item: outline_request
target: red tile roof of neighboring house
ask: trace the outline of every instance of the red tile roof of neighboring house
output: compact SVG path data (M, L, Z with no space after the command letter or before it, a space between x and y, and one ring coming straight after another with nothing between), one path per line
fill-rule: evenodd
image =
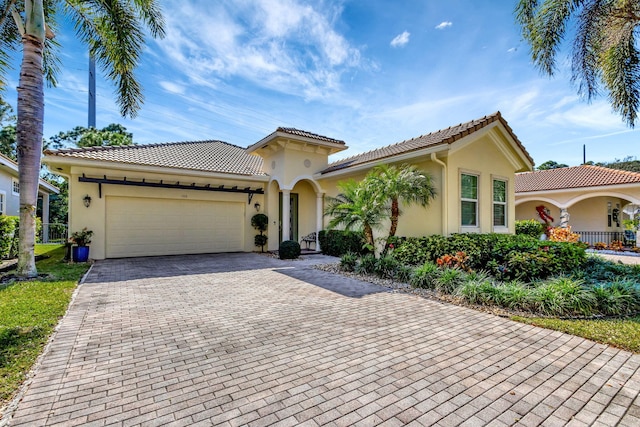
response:
M263 162L262 158L248 154L244 148L220 141L212 140L203 141L140 145L80 148L46 151L46 155L70 158L86 159L127 164L166 167L212 172L246 175L265 175L262 169Z
M426 148L441 145L450 144L485 127L494 122L500 121L531 163L534 164L533 160L507 123L502 117L499 111L490 115L464 123L414 138L380 148L331 163L320 173L326 173L344 169L359 165Z
M525 172L516 174L515 187L515 193L567 189L572 189L584 187L593 187L636 183L640 183L640 173L613 169L598 166L584 165L579 166L529 172Z

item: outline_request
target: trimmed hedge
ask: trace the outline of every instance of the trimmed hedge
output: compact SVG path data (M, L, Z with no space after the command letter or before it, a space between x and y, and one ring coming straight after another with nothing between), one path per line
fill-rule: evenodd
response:
M409 238L399 243L393 252L393 256L404 264L421 265L427 262L435 262L444 255L464 252L469 258L464 264L475 271L487 270L500 279L519 279L528 281L541 279L578 270L586 263L586 254L583 247L572 243L543 241L524 235L492 234L454 234L448 237L437 235L419 238Z
M364 254L367 252L364 248L365 241L363 233L359 232L340 230L323 230L319 232L318 237L322 253L331 256L341 257L347 253Z

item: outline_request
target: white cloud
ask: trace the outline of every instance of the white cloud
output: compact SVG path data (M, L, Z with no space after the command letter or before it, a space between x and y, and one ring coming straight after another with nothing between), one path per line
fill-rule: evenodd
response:
M508 53L512 53L517 51L517 48L515 47L511 47L513 48L509 48L507 51Z
M410 34L409 32L405 31L404 32L396 36L389 44L393 47L401 47L405 45L409 42Z
M361 66L360 50L354 47L335 29L334 18L340 11L323 3L322 7L299 0L229 0L212 3L201 0L186 3L173 0L165 5L167 36L156 45L172 63L179 64L191 83L208 85L211 80L239 78L246 79L263 88L310 99L321 99L335 96L340 90L341 75L346 71Z
M451 21L443 21L435 27L435 29L442 30L453 25Z
M166 81L159 81L158 84L165 90L170 93L179 94L184 94L186 89L185 86L178 84L174 82Z

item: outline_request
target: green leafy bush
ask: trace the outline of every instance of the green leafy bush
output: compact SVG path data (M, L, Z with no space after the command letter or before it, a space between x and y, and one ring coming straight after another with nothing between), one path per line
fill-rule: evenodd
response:
M435 285L435 289L440 292L447 294L454 294L458 289L464 282L466 278L466 275L464 271L457 268L443 268L442 271L434 281Z
M343 271L352 272L354 271L358 261L358 255L352 252L348 252L341 257L340 263L340 267Z
M14 237L18 237L16 232L19 219L18 217L0 215L0 258L3 259L10 257L12 247L14 244Z
M435 263L428 261L422 265L414 269L409 282L412 286L417 288L434 289L435 287L435 280L439 275L441 271Z
M396 277L397 270L400 265L400 262L391 256L385 256L376 260L375 267L375 274L381 278L392 279Z
M299 257L301 253L301 249L299 243L291 240L287 240L280 243L279 250L279 259L295 259Z
M593 314L597 306L597 302L593 293L583 287L583 281L561 277L542 284L532 290L532 295L531 295L533 307L537 312L549 315L560 316L589 316Z
M373 254L366 254L360 258L360 262L356 265L355 270L356 273L366 275L374 274L376 270L376 264L377 260Z
M640 287L634 282L622 280L616 280L610 283L600 284L591 288L593 294L596 301L597 310L602 313L608 315L622 315L635 313L640 310Z
M318 237L323 254L339 257L349 252L360 254L367 253L363 248L365 242L364 235L359 232L340 230L323 230L319 232Z
M408 265L421 265L428 261L434 262L444 255L464 252L468 257L464 264L472 270L489 269L496 277L507 280L518 278L525 280L534 280L543 279L552 275L558 275L580 269L586 260L586 254L583 247L575 244L562 242L544 242L526 235L508 235L492 233L488 234L454 234L448 237L436 235L422 238L409 238L398 243L398 247L393 250L393 256L401 262Z
M516 235L524 235L532 237L537 239L541 236L545 229L545 225L542 223L534 219L527 220L515 220L515 229Z

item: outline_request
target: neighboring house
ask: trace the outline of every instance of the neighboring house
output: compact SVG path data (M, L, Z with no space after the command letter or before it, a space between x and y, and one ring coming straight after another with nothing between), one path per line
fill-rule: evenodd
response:
M19 199L20 187L18 169L18 163L0 153L0 214L11 216L19 216ZM38 202L41 207L41 213L40 217L44 225L49 223L49 196L52 194L59 194L59 189L40 178L38 190Z
M640 173L611 169L597 166L584 165L579 166L520 173L516 175L516 220L535 219L540 220L536 208L544 205L554 220L552 225L559 225L561 217L568 217L571 230L581 234L581 240L591 244L601 241L607 243L613 240L621 240L624 229L622 220L629 217L623 213L625 208L640 205ZM630 211L635 212L635 208Z
M514 232L515 208L515 173L532 169L533 161L498 111L485 117L329 164L329 156L347 149L343 141L291 128L280 128L246 149L220 141L208 141L47 151L44 160L52 170L69 177L70 230L75 231L87 227L95 232L90 252L93 259L172 254L253 251L256 232L251 226L251 217L259 211L269 215L268 249L275 250L281 240L299 240L305 235L323 229L327 221L323 215L324 197L337 195L336 183L350 178L360 179L375 166L384 163L416 165L434 176L438 195L427 209L416 207L404 208L397 235L414 236L460 232Z

